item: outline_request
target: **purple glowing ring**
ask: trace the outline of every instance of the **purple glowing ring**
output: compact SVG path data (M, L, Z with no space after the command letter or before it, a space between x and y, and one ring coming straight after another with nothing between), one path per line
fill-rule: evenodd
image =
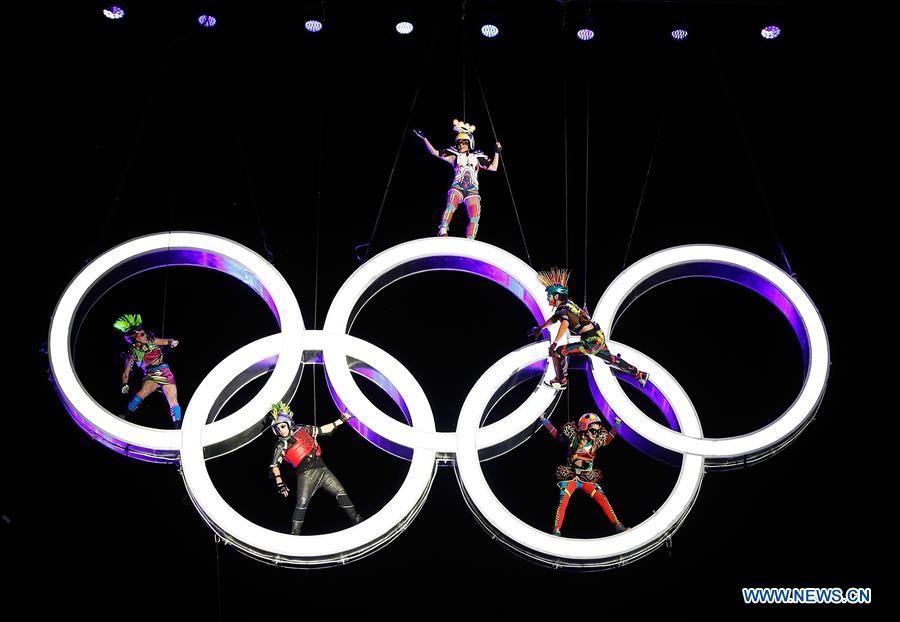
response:
M538 324L550 317L545 293L533 269L517 257L499 248L477 241L458 238L426 238L401 244L376 255L355 271L338 291L328 311L324 325L325 333L343 334L349 331L356 316L363 307L377 292L403 277L422 272L437 270L461 271L484 277L501 285L527 306ZM428 432L407 426L378 410L359 389L351 376L341 344L337 341L324 349L324 361L327 379L333 395L339 396L344 406L355 413L360 422L369 431L367 437L383 448L397 455L405 455L397 447L409 450L423 448L438 452L439 458L452 459L456 446L455 433ZM537 414L551 408L558 398L555 391L545 387L538 390L530 402L531 414L524 412L508 416L478 431L478 446L485 456L492 457L508 451L533 432L532 425ZM535 344L536 351L547 347Z
M610 284L597 305L593 319L611 335L616 320L634 300L657 285L680 278L707 277L731 281L753 290L774 304L785 316L793 328L801 347L804 366L804 378L800 393L791 406L774 422L752 433L723 439L708 438L684 432L677 432L655 422L640 411L626 395L606 365L592 365L597 394L602 394L608 409L616 413L636 434L659 446L679 453L705 456L708 468L731 468L767 458L793 440L812 419L824 395L830 366L829 346L825 326L812 300L793 278L773 264L751 253L728 247L712 245L688 245L663 250L642 259L626 269ZM629 362L654 374L650 360L638 352L631 353L624 345L608 340L610 351L629 352Z
M685 454L680 461L680 473L674 488L665 502L650 517L626 532L606 537L585 539L559 537L532 527L511 514L496 497L485 479L480 463L485 457L478 449L479 423L483 420L498 389L498 381L530 365L543 363L547 355L545 342L509 354L486 371L468 394L461 411L457 427L456 471L464 498L481 525L505 545L522 555L545 565L579 569L602 568L624 565L650 553L670 538L687 516L698 495L704 472L704 458ZM665 412L671 413L674 426L689 433L703 436L696 410L684 390L667 371L657 364L651 362L648 366L655 384L651 398ZM541 427L534 412L530 410L531 432ZM633 358L636 350L622 348ZM631 434L627 429L621 429L622 435ZM528 411L527 403L518 409Z
M339 565L361 558L388 544L410 524L427 498L436 469L436 453L425 449L416 449L412 455L409 470L398 492L380 511L347 529L323 535L297 536L271 531L248 520L231 508L214 487L206 466L205 438L210 428L204 423L215 418L220 408L240 387L235 385L234 378L261 374L286 355L283 342L278 334L249 344L226 358L207 375L198 387L186 412L182 432L181 460L186 488L198 511L212 529L247 555L273 564L300 567L323 567ZM311 329L304 336L304 364L321 364L321 351L337 341L352 356L350 363L355 373L365 376L386 391L400 407L409 422L418 429L434 431L434 420L428 401L419 385L403 366L383 350L349 335L335 335ZM356 419L351 419L349 423L368 439Z
M51 379L66 409L78 425L97 441L120 453L146 461L171 463L178 461L181 442L181 431L154 429L129 423L104 409L84 389L73 366L72 353L82 323L88 311L101 296L118 283L144 271L167 266L198 266L213 269L233 276L251 288L266 302L281 327L280 339L284 348L272 374L260 392L243 407L225 419L211 423L204 432L203 440L208 456L216 456L246 444L261 433L260 421L271 403L292 398L300 379L304 325L298 302L283 276L263 258L246 247L218 236L189 232L171 232L144 236L122 244L106 252L86 265L63 292L52 317L48 345Z

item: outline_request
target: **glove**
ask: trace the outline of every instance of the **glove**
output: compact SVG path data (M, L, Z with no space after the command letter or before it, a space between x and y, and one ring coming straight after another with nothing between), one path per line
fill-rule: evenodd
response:
M277 494L279 494L283 496L287 496L290 490L288 486L282 481L282 483L276 485L276 490Z
M557 344L558 343L554 342L550 345L549 350L549 355L552 357L558 357L560 356L556 351Z
M179 341L174 339L171 339L169 345L172 349L173 348L177 347L179 345Z
M537 341L541 334L541 328L537 326L530 328L528 332L528 337L533 338Z
M495 148L496 153L500 154L502 151L502 147L500 143L498 142L497 141Z
M121 389L121 393L124 395L128 393L129 391L129 385L126 383L125 385L124 383Z

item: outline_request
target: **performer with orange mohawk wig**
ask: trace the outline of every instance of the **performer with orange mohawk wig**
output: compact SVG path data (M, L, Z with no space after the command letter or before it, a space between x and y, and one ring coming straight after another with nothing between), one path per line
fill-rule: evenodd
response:
M466 238L475 239L478 229L481 209L478 176L479 169L497 171L499 164L499 158L502 148L500 143L496 142L496 151L492 161L482 151L473 151L475 126L458 120L453 119L453 129L456 133L455 148L448 147L438 152L427 139L421 130L413 130L416 135L423 140L429 153L454 166L454 178L447 196L447 203L438 230L438 236L447 236L452 217L461 201L466 205L469 218L469 223L466 230Z
M547 271L539 272L538 278L545 287L548 303L555 310L552 316L540 326L533 327L528 333L530 337L538 338L543 330L558 321L560 325L549 352L557 377L547 385L563 391L567 386L568 355L596 355L613 367L637 379L641 387L645 386L649 375L623 360L620 355L612 355L609 350L602 330L592 321L589 312L569 299L569 290L567 285L570 274L569 270L555 267ZM556 346L566 334L567 330L581 338L579 342Z

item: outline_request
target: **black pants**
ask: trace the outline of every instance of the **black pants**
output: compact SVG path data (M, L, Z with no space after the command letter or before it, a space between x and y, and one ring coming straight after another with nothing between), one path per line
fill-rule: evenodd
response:
M355 524L361 520L359 515L341 483L329 469L323 466L318 468L306 469L298 473L296 492L296 505L293 516L291 533L295 535L300 533L305 516L306 510L313 495L321 488L335 497L339 506Z

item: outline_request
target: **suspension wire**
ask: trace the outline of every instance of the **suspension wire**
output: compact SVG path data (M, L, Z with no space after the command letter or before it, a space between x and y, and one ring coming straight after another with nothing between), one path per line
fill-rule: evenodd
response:
M318 105L319 128L318 137L318 159L316 171L316 191L315 208L316 212L315 223L315 252L314 275L314 297L313 328L318 329L317 319L318 315L319 270L320 250L321 211L322 197L322 178L324 154L324 95L325 89L319 91ZM318 366L314 364L312 368L312 375L313 423L317 428L317 375L316 370Z
M591 85L590 78L589 63L585 69L586 93L586 127L585 134L586 138L585 155L585 199L584 222L584 263L583 286L583 307L587 308L588 262L588 230L589 196L589 184L590 126L590 91Z
M567 5L562 5L561 35L561 64L563 129L564 195L564 232L565 266L569 268L569 203L568 180L568 133L567 110L568 106L567 93L567 71L568 67L567 60L565 34L567 15ZM566 403L567 423L572 421L571 413L570 392L566 391Z
M462 42L462 54L463 58L462 69L462 86L461 90L462 98L462 119L464 122L468 122L466 115L466 72L467 66L466 57L467 59L466 50L467 52L465 24L466 12L466 0L461 0L460 35L460 39Z
M532 266L532 259L528 248L523 226L516 204L508 170L508 160L505 156L502 168L510 196L511 201L514 211L528 264ZM473 58L472 63L477 82L495 141L499 142L497 133L486 97L477 64Z
M379 225L402 149L425 77L427 73L423 70L414 94L394 158L392 166L368 242L355 246L356 259L361 263L366 262ZM435 45L438 30L435 26L423 66L423 68L427 68L430 62Z
M791 276L795 275L792 269L785 250L780 238L777 228L761 178L758 167L749 142L741 115L732 97L724 76L719 58L714 44L710 43L709 47L718 75L724 96L735 119L735 123L750 166L762 209L785 269Z
M663 116L664 112L661 107L658 122L658 127L654 143L651 152L649 161L635 214L631 231L626 248L625 255L623 259L622 269L626 269L628 257L636 229L636 227L650 176L654 162L663 124Z
M222 595L221 582L220 546L221 538L216 534L214 534L214 539L216 558L216 582L217 590L216 588L217 608L217 620L222 620Z
M236 140L241 160L242 169L246 180L248 191L248 196L254 212L256 224L260 235L263 250L270 263L274 261L274 256L268 245L266 232L262 222L261 212L258 204L250 170L249 163L236 122L234 126Z

